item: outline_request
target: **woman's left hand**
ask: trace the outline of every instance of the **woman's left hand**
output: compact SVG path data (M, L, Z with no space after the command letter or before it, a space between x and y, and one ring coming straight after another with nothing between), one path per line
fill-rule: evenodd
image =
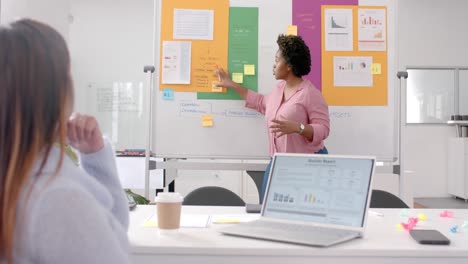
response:
M298 122L287 120L284 116L280 115L281 120L279 119L274 119L271 121L275 124L270 125L269 128L270 128L272 132L276 134L276 137L280 137L287 134L298 133L300 124Z

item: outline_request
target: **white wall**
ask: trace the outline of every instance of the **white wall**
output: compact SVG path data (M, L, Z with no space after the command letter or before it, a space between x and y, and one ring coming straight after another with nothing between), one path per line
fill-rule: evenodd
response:
M399 0L398 5L399 37L398 42L398 50L399 69L403 70L408 66L468 66L468 32L466 28L468 21L466 14L468 10L468 0L452 0L448 1L432 0ZM455 128L444 125L405 125L402 129L403 136L404 170L412 173L405 173L406 185L411 188L414 197L442 197L449 196L447 190L447 138L455 136ZM405 111L401 116L406 116Z
M68 40L69 30L69 14L70 4L68 0L1 0L1 22L7 22L17 18L23 18L25 17L35 19L50 25L60 32L66 40Z

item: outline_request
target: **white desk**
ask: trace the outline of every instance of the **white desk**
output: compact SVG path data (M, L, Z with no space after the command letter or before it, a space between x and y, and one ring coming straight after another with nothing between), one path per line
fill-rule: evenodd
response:
M443 210L427 209L413 209L408 211L410 216L416 216L418 212L426 214L428 221L418 223L419 227L428 227L436 228L447 236L451 241L451 246L442 246L420 245L412 239L407 231L397 229L396 224L407 220L399 216L401 209L379 209L374 211L384 213L383 217L370 214L365 237L328 248L319 248L295 245L283 243L227 236L218 233L217 229L227 226L222 224L212 224L207 228L182 228L177 235L158 236L157 228L143 227L144 220L156 211L155 206L138 206L134 211L130 212L130 225L129 232L131 261L136 264L157 263L199 263L208 264L212 263L233 264L253 263L257 264L292 263L305 263L328 264L333 263L348 264L352 263L361 264L413 264L417 263L428 264L437 263L450 264L455 263L462 264L468 264L468 232L454 234L450 233L450 227L454 225L462 225L464 220L468 220L468 210L454 210L456 218L452 219L439 218L439 214ZM188 214L241 214L246 213L244 207L221 207L185 206L182 212Z

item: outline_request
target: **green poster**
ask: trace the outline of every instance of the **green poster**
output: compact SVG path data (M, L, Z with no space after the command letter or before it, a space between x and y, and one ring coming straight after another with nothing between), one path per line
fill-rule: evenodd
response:
M228 60L228 70L231 75L234 73L235 77L241 84L243 86L254 91L258 91L257 84L258 86L258 8L234 7L230 7L229 20ZM241 100L241 97L231 89L227 89L227 93L197 93L197 99L203 99L236 100Z

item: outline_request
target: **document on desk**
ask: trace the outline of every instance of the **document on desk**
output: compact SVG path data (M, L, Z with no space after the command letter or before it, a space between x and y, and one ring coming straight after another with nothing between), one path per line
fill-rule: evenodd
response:
M210 221L210 215L181 214L181 220L180 227L199 228L203 228L207 227ZM158 227L158 223L157 214L152 215L146 219L143 225L145 227Z
M212 215L211 219L211 223L216 224L232 224L237 223L248 222L259 219L260 218L260 214L250 214L248 215Z

